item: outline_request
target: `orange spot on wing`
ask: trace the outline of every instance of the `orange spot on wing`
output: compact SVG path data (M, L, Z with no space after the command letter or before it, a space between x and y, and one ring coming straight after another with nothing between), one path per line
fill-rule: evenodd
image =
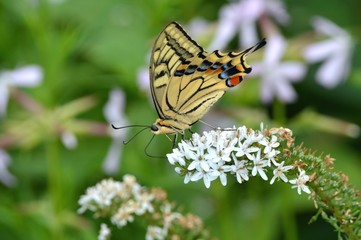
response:
M242 77L237 76L235 77L231 77L230 80L230 84L233 86L235 86L240 83L242 79L240 78Z

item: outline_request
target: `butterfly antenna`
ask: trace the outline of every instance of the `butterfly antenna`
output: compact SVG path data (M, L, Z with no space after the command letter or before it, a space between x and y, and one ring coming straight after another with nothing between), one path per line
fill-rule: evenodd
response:
M156 135L153 135L150 140L147 144L145 148L144 147L144 152L148 157L155 158L159 158L166 159L166 157L162 156L155 156L151 155L147 152L148 148L153 140L155 136Z
M116 130L127 128L134 127L145 127L150 128L150 126L144 125L130 125L119 127L114 126L116 125L111 124L112 128Z
M128 140L127 141L123 141L123 144L126 145L130 142L137 136L142 132L150 127L148 126L145 127L139 131L133 136Z

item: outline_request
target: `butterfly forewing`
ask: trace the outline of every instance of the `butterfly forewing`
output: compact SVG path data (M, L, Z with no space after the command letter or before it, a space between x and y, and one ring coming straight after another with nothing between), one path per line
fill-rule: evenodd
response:
M162 108L162 102L170 80L174 75L177 68L182 64L187 64L191 58L192 58L198 53L204 51L197 43L188 36L180 25L174 22L167 26L164 30L158 37L155 43L152 51L150 67L150 76L151 90L154 103L158 113L159 117L163 119L167 117Z

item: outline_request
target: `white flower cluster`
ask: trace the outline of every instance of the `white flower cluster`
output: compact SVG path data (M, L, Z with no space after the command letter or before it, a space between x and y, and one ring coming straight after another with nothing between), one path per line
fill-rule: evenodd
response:
M226 129L204 132L202 136L196 133L192 135L192 139L185 141L181 141L171 154L167 154L168 161L175 166L175 171L180 174L185 176L184 182L197 181L203 178L205 186L209 188L212 180L213 181L219 178L224 187L227 183L227 173L236 175L237 181L241 183L249 180L250 177L258 175L264 180L268 181L267 170L273 170L273 176L270 181L272 185L277 178L292 184L298 188L298 193L302 190L307 193L311 193L306 184L309 178L301 168L297 178L289 181L286 173L290 170L296 168L292 165L288 165L284 166L285 162L278 162L277 156L281 153L278 149L280 145L280 136L286 132L291 133L289 129L278 128L270 130L266 136L261 124L261 130L256 130L248 129L244 126L238 128Z
M95 217L110 217L111 223L119 228L124 227L129 222L133 222L136 215L139 216L149 213L157 216L157 221L153 221L152 224L147 227L146 239L165 239L174 220L179 219L183 217L180 213L172 211L172 205L167 201L158 202L160 201L162 193L158 191L152 191L138 184L134 176L129 175L125 175L122 182L115 181L112 179L103 180L94 186L87 189L85 194L81 196L79 201L80 207L78 211L79 213L83 213L88 210L94 212ZM111 234L110 230L106 224L102 224L99 232L98 239L102 240L109 239ZM159 224L159 226L154 226L155 222Z
M102 181L94 186L87 189L86 194L81 196L79 202L80 206L79 213L83 213L87 210L93 211L97 217L102 216L107 214L111 214L111 220L113 224L119 227L125 226L128 222L132 222L134 218L134 215L144 215L146 212L153 213L153 207L152 203L154 196L138 184L134 176L128 175L123 176L123 182L118 182L111 179L102 180Z

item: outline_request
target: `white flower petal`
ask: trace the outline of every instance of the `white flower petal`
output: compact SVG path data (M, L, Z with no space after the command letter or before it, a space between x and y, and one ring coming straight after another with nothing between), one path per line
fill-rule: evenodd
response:
M304 57L308 62L312 63L320 61L326 58L332 54L338 47L339 44L335 41L332 39L328 39L330 40L326 40L319 42L311 44L304 48L303 53Z
M1 149L0 150L0 182L1 182L8 187L11 187L15 185L16 184L16 180L15 176L10 173L8 169L8 165L9 166L11 162L11 158L9 154L8 153Z
M253 45L258 41L258 37L256 25L254 21L245 21L241 23L241 28L239 36L240 44L241 47L247 47L247 48Z
M103 164L102 168L105 173L109 175L114 175L118 173L120 168L121 160L121 155L123 147L123 145L120 139L113 139L109 148L106 156L104 160L103 159Z
M6 114L7 106L9 98L9 91L7 87L8 86L1 85L1 82L0 85L0 117L4 116Z
M211 181L209 175L208 176L207 174L203 176L204 183L206 187L207 188L211 187L210 186Z
M297 95L291 84L287 82L287 80L279 78L278 80L280 83L276 85L275 88L276 95L278 96L280 100L287 103L291 103L295 101L297 99ZM282 84L281 84L282 81L284 83Z
M3 78L7 78L9 83L10 84L15 86L30 87L37 86L42 82L43 74L42 68L36 65L28 65L23 67L15 69L16 70L10 71L6 71L1 74Z
M290 62L285 62L280 65L278 70L280 74L291 80L293 80L293 82L297 82L301 80L304 76L306 72L306 66L303 64L299 62L294 62L288 61Z
M312 24L316 31L322 34L328 35L329 36L340 35L345 34L345 31L329 20L323 17L317 16L316 16L312 18Z
M216 35L216 36L210 44L208 48L212 51L220 49L225 49L225 48L230 41L234 36L236 31L236 25L232 21L228 21L228 19L221 19L219 23L218 29Z
M104 107L103 111L104 115L108 122L113 123L121 122L122 124L124 121L124 112L125 100L125 96L124 92L120 89L118 88L114 88L116 89L111 90L109 94L109 98L108 101Z
M227 184L227 178L226 174L221 174L220 176L221 184L224 186L228 185Z
M261 96L262 102L266 103L270 103L275 96L275 90L274 92L275 86L274 88L273 80L272 76L268 76L267 78L266 76L262 79L261 90Z
M278 0L274 0L272 1L266 0L265 3L267 6L268 10L272 16L274 16L277 21L282 24L286 24L288 23L290 18L287 12L283 3L284 2L282 2Z
M66 131L61 134L61 138L62 142L67 149L75 149L77 146L77 139L75 135L73 133L69 131Z
M281 57L282 57L287 44L281 35L277 34L272 34L268 39L268 44L266 45L265 52L264 60L265 64L274 64L280 61Z
M316 78L318 83L323 86L328 88L332 88L339 84L341 81L345 79L347 72L348 74L349 66L344 62L347 62L345 58L345 56L339 55L333 57L328 59L319 69L316 74Z
M258 169L258 172L262 179L266 180L267 182L268 178L263 169Z

